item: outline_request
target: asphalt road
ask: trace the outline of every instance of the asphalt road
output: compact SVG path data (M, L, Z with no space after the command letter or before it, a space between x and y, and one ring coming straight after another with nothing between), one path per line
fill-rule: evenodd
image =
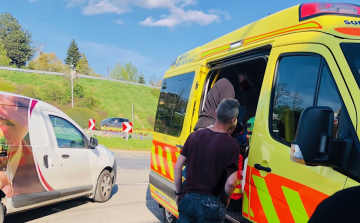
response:
M63 223L84 222L88 223L121 222L128 223L132 222L141 223L157 223L162 222L162 211L158 206L157 202L151 199L148 182L148 176L150 169L150 153L140 152L132 152L123 151L119 152L115 152L118 167L117 168L118 173L117 176L116 184L113 188L110 200L104 203L95 203L85 198L80 198L44 207L5 217L5 223L19 223L23 222L42 223Z

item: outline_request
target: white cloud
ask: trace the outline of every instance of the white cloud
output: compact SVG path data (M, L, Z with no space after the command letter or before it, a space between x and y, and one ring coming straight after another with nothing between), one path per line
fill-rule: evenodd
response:
M198 3L196 0L63 0L68 3L68 7L81 7L83 15L93 15L107 13L121 14L126 12L130 12L132 7L136 6L137 7L149 9L164 9L168 11L168 13L157 18L155 16L151 16L138 23L142 25L151 27L162 26L172 28L183 23L188 25L192 24L196 24L204 26L216 22L220 22L220 15L225 17L225 19L230 19L230 16L227 12L219 10L212 10L207 13L197 10L188 10L184 8Z
M128 9L115 6L115 5L108 0L104 0L97 3L93 3L93 2L86 6L83 10L83 14L88 15L92 15L106 13L113 13L120 14L125 12L129 10Z
M87 0L62 0L68 3L67 6L68 7L73 7L82 5L87 3L89 1Z
M134 0L134 4L138 6L139 7L148 8L146 9L164 8L170 8L175 6L175 4L173 0Z
M123 24L125 22L123 20L119 19L115 20L112 22L119 24Z
M226 18L224 19L231 20L231 18L230 14L226 11L221 10L217 9L219 10L209 10L208 12L212 14L222 15Z
M213 22L220 22L220 19L218 15L212 14L205 14L204 12L195 10L191 10L185 11L181 8L177 8L176 10L172 10L171 14L167 16L162 15L162 19L156 20L151 17L149 17L140 23L141 25L146 26L163 26L172 28L184 22L189 24L194 23L196 23L203 26L207 25Z

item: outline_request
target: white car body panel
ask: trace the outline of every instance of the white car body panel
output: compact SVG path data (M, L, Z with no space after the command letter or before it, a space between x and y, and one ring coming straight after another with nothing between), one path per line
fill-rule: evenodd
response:
M116 179L116 161L113 153L103 146L99 145L95 148L89 148L90 138L81 127L64 113L58 109L42 101L4 92L0 92L0 124L0 137L8 139L7 144L12 138L9 136L15 128L6 123L11 121L15 112L22 112L20 118L27 120L27 133L25 137L17 147L9 144L10 148L7 153L8 163L6 167L0 171L0 180L3 180L4 172L13 185L12 191L1 188L6 196L2 199L2 203L6 206L7 214L14 213L59 202L70 199L82 196L87 196L94 197L95 192L98 179L103 170L108 168ZM49 115L55 116L63 119L70 123L83 135L83 139L85 143L85 148L59 148L54 129L49 117ZM25 112L25 105L28 104L27 118ZM15 101L16 108L11 103ZM18 108L19 104L23 106Z

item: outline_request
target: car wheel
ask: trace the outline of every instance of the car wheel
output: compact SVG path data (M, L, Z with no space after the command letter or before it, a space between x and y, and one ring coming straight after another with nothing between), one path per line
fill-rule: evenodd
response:
M97 202L105 202L108 200L109 200L111 193L113 184L112 181L111 173L107 170L104 170L101 174L98 180L95 195L94 200Z
M5 209L3 203L2 204L0 200L0 223L3 223L4 221L5 213Z
M176 217L173 215L167 210L163 207L163 222L166 223L176 223L177 221Z

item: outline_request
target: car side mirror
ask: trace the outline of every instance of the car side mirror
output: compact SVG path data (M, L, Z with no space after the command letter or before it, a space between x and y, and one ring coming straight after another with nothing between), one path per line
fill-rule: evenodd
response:
M92 137L90 139L90 147L92 148L96 148L94 147L98 146L98 140L96 138Z
M323 166L331 164L331 149L333 126L334 116L334 112L330 107L320 106L313 106L305 109L302 113L299 121L296 135L294 140L291 145L291 150L290 157L292 161L298 163L311 166Z

